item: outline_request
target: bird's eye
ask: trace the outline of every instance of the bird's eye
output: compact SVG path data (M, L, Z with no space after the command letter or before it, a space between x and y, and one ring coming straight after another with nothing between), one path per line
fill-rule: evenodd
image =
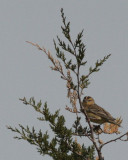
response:
M90 99L92 97L88 96L87 99Z
M92 101L92 98L90 96L87 96L83 98L88 101Z

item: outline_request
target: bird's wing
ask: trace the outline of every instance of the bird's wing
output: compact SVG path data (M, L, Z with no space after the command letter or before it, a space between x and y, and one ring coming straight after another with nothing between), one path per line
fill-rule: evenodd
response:
M101 107L96 104L92 105L88 107L88 112L92 113L96 115L106 119L115 120L111 115L111 114Z

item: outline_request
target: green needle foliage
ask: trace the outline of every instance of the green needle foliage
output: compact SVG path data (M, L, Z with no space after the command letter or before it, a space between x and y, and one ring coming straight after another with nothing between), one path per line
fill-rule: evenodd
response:
M87 63L85 51L86 51L85 45L82 40L83 34L83 30L78 34L75 41L73 41L71 36L70 29L70 22L67 22L66 18L64 14L63 9L61 9L61 15L63 24L61 27L62 33L66 39L66 41L61 40L57 35L57 43L54 39L54 45L56 53L56 59L51 55L50 51L46 51L46 49L41 47L37 44L31 42L27 42L35 46L40 50L44 52L53 65L51 69L60 73L62 79L66 81L67 85L67 96L70 100L71 104L71 108L67 106L66 109L68 111L76 114L76 119L74 119L74 123L72 124L71 128L68 128L65 123L66 121L65 117L59 113L59 109L55 113L51 113L46 102L43 106L40 100L37 104L34 98L31 98L28 100L24 97L21 101L26 105L32 106L35 110L35 111L40 113L41 115L37 120L44 122L48 122L50 129L53 133L53 137L50 136L48 131L44 131L43 128L38 131L36 131L34 127L30 130L29 126L24 127L20 123L19 128L20 129L9 126L7 128L19 135L13 138L21 140L25 140L29 143L36 146L38 151L42 155L48 155L55 160L95 160L95 151L97 151L99 158L99 160L103 160L101 153L101 147L97 148L100 144L97 145L96 140L93 129L91 127L90 122L85 112L80 115L85 116L85 120L88 121L86 127L84 122L84 127L82 124L81 119L78 115L82 110L82 105L81 96L83 95L84 89L88 87L90 83L89 78L92 73L98 72L103 64L110 56L110 54L106 56L99 60L97 60L94 67L90 67L87 74L81 74L80 67L85 67ZM86 143L81 144L76 141L79 141L73 137L88 138L92 142L92 146L85 146Z
M22 98L24 99L20 99L24 104L32 106L35 110L41 114L41 117L37 118L41 121L46 121L48 122L50 127L54 134L54 137L50 140L49 135L47 130L44 134L40 129L38 132L37 132L33 126L31 130L28 126L25 127L20 124L19 126L20 128L21 129L13 128L10 126L8 126L8 129L19 134L21 136L17 136L13 138L20 140L22 139L25 140L31 144L37 146L37 149L40 154L43 155L47 154L55 160L60 160L58 159L67 160L81 160L81 159L85 160L89 159L94 160L94 148L93 146L85 147L84 143L81 147L75 140L74 140L72 135L73 135L74 132L72 128L68 129L65 124L65 120L64 116L61 115L60 117L58 109L55 113L51 114L48 107L46 102L42 108L42 106L41 100L40 102L36 104L34 98L30 98L29 102L28 100L27 102L26 98ZM75 125L74 128L76 128Z

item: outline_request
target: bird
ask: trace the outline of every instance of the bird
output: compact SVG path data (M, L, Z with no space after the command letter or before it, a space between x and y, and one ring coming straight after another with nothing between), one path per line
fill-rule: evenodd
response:
M91 122L96 123L100 125L106 123L106 122L120 126L120 125L117 121L116 123L116 119L114 117L113 118L111 114L101 107L95 103L94 99L93 98L89 96L85 96L82 103L83 108L83 112L85 110L87 115Z

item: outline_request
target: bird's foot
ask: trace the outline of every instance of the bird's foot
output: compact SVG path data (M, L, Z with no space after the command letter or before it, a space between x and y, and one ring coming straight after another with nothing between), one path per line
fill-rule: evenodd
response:
M100 125L93 125L93 130L96 134L100 134L104 131L102 130Z

